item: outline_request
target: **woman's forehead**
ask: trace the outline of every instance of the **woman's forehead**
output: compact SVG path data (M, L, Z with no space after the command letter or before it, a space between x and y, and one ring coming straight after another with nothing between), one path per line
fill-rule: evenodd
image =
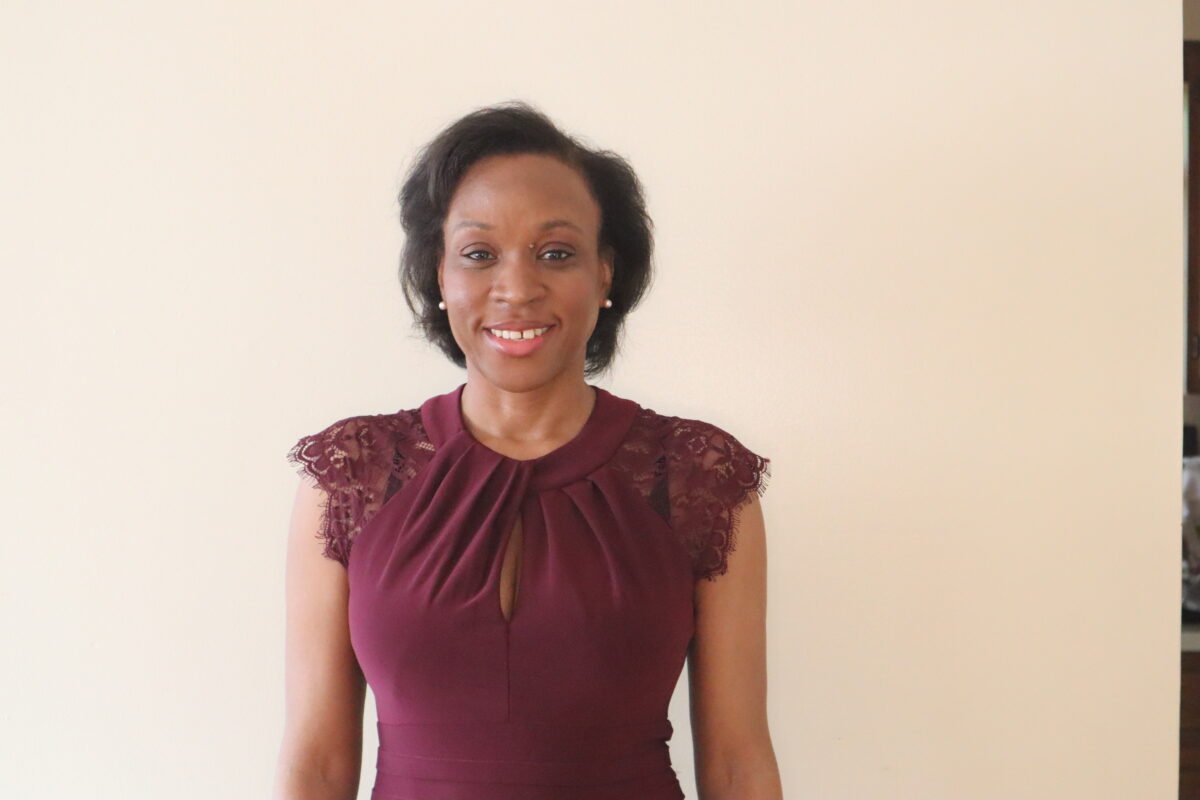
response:
M445 223L447 231L458 230L470 222L484 223L475 227L536 224L540 226L554 220L564 220L582 228L595 228L599 221L599 211L584 179L575 169L552 157L522 154L488 157L471 166L458 185L450 204Z

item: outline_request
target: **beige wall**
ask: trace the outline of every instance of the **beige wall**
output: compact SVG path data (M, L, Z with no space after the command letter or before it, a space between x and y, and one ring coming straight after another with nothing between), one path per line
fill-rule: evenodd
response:
M5 645L0 797L264 798L282 730L283 535L296 479L282 457L293 440L342 416L407 407L458 384L462 374L412 338L393 272L399 240L393 193L415 147L452 118L478 105L515 96L535 101L570 129L629 156L644 178L658 229L660 274L607 388L663 412L711 419L775 461L768 495L771 723L788 798L1167 800L1175 790L1179 649L1179 434L1182 242L1179 5L1127 2L685 3L233 3L4 3L0 10L3 197L5 552L0 568ZM685 677L672 706L674 760L693 798ZM363 798L370 792L374 717L368 718Z
M1200 0L1183 0L1183 31L1185 40L1200 40ZM1200 424L1200 395L1190 394L1184 396L1184 422L1191 424ZM1190 637L1185 637L1185 649L1194 649L1189 642ZM1186 387L1186 359L1182 366L1184 370L1183 380ZM1182 347L1186 350L1186 325ZM1186 296L1184 302L1184 312L1186 320ZM1184 263L1186 283L1186 257ZM1195 646L1200 648L1200 639ZM1187 146L1185 141L1185 153Z

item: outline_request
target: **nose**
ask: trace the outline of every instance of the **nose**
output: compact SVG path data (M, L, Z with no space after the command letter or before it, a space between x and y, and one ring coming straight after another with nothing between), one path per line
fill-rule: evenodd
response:
M546 287L534 253L530 249L503 257L493 270L492 296L498 301L513 305L523 305L533 303L539 300L545 295Z

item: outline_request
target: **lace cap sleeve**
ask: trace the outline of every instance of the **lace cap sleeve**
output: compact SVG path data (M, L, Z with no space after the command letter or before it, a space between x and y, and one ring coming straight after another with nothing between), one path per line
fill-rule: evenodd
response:
M746 448L731 434L712 424L694 420L678 419L669 435L668 456L668 478L672 524L691 555L696 579L714 580L726 572L730 553L734 550L739 510L754 494L763 495L770 475L770 461Z
M388 448L388 432L382 416L357 416L341 420L316 433L302 437L288 452L287 458L300 474L308 477L327 493L317 537L324 542L323 555L347 566L352 542L361 528L369 510L378 505L381 477L387 480L386 461L381 461L381 456Z

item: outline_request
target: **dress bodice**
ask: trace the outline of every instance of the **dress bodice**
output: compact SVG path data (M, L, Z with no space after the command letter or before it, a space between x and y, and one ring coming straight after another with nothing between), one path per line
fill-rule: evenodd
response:
M516 461L477 442L464 426L460 399L465 384L410 411L344 419L297 443L289 455L329 496L320 531L326 555L346 565L350 590L348 612L353 649L377 703L380 743L373 800L593 800L682 798L669 757L667 709L692 639L694 581L723 575L734 544L737 508L753 493L764 491L769 464L716 425L657 414L598 387L592 413L576 437L540 458ZM500 604L501 568L512 531L519 520L519 589L507 619Z

